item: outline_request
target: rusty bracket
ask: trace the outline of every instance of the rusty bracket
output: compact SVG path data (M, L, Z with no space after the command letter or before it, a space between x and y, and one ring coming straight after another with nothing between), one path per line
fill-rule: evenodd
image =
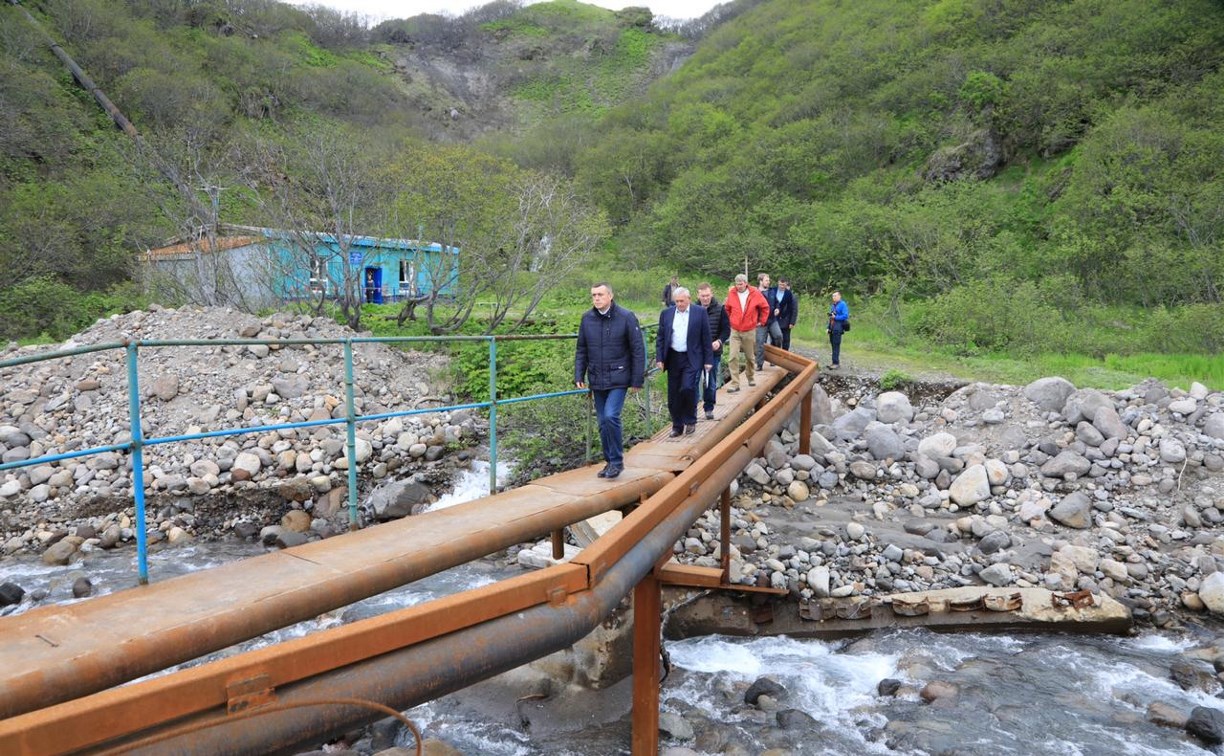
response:
M1095 600L1091 592L1087 590L1082 590L1063 594L1055 593L1051 594L1051 603L1053 608L1059 609L1068 607L1078 609L1090 607L1094 606Z
M227 713L234 714L275 702L276 698L269 676L264 674L253 677L231 682L226 686L227 702Z

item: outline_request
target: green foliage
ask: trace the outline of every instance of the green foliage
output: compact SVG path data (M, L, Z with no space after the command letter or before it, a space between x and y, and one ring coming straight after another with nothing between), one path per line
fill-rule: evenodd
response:
M0 339L16 339L38 334L44 339L60 341L78 332L106 314L137 309L146 304L137 286L119 285L105 292L81 293L70 286L52 279L39 277L28 279L13 287L0 290Z
M879 385L882 390L887 391L899 390L913 381L913 378L902 370L894 369L889 369L882 374L879 380Z

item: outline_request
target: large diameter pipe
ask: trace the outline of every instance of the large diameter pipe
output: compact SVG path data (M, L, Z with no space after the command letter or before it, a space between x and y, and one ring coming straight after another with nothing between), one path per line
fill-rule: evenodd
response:
M591 590L576 594L563 606L542 605L345 668L277 691L278 703L289 706L318 701L319 707L287 708L249 719L225 720L225 713L210 713L190 721L193 726L215 725L143 745L129 741L122 746L134 753L243 753L291 750L294 746L333 738L354 727L382 717L361 707L323 704L340 698L363 698L405 709L447 694L572 645L593 630L672 548L678 539L781 428L799 404L794 393L782 401L768 423L721 464L708 469L699 462L683 474L697 485L672 513L610 566Z

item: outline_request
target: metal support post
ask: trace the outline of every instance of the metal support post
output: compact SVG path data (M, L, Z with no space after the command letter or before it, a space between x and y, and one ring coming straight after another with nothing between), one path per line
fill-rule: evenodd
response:
M350 339L345 341L343 350L346 410L347 481L348 489L349 526L351 531L358 530L357 495L357 469L355 428L356 422L352 341Z
M137 341L129 341L126 345L126 354L129 401L130 441L132 472L132 482L135 508L138 569L138 581L142 586L149 583L144 485L143 440L140 411L137 360Z
M730 584L730 534L731 530L730 515L730 508L731 500L730 487L722 491L720 498L720 565L722 572L722 584Z
M810 440L812 421L812 393L810 390L803 395L801 402L801 413L799 435L799 452L802 454L810 454Z
M551 535L552 551L552 559L559 561L564 558L564 529L553 530Z
M497 397L497 369L496 365L497 353L497 344L496 337L489 336L489 399L490 403L489 412L489 451L490 459L489 482L489 492L494 495L497 491Z
M658 756L661 634L661 602L660 585L654 574L650 572L634 587L633 672L632 725L631 746L633 756Z

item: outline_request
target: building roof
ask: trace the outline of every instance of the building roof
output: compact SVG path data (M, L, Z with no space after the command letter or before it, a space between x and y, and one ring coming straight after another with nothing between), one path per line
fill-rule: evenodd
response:
M261 243L265 241L260 237L252 236L217 237L211 246L207 238L146 251L147 259L182 259L192 257L198 253L209 254Z

